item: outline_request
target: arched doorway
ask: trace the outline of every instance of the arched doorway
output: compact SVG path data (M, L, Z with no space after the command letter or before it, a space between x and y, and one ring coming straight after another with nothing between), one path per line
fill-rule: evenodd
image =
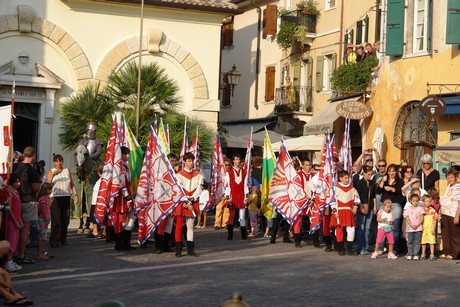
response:
M407 103L401 108L395 125L394 142L395 146L401 149L401 159L406 159L416 170L422 167L420 159L426 153L432 154L432 150L437 142L437 124L434 117L429 117L422 113L419 107L420 101L415 100Z

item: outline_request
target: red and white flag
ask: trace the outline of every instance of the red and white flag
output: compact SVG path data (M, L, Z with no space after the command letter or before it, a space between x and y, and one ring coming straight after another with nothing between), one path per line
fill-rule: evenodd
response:
M345 122L345 129L342 141L341 149L339 158L340 164L340 168L347 171L351 174L352 174L352 168L353 164L352 157L351 143L350 132L350 119L346 119Z
M125 146L125 129L123 117L122 113L114 113L111 135L107 148L107 152L105 158L99 191L96 204L94 216L99 224L103 223L106 212L107 214L113 206L115 199L119 196L122 189L127 189L125 170L123 166L121 150L121 146Z
M184 164L183 157L188 150L188 146L187 127L187 121L185 116L184 129L184 131L183 136L181 149L178 166L180 170L184 168Z
M245 184L244 185L244 191L246 198L249 194L249 189L252 185L251 178L251 173L252 153L252 143L253 131L253 127L251 127L251 131L250 136L248 139L247 151L246 152L244 163L244 168L246 171L246 175L244 179Z
M139 221L138 239L141 244L145 242L162 220L163 221L174 210L181 201L185 194L181 186L179 185L175 176L175 172L168 160L163 148L160 144L156 134L151 126L149 140L146 150L140 179L134 205Z
M304 192L302 179L295 169L294 165L282 139L280 151L272 181L268 200L291 226L299 215L309 203L309 196Z
M221 146L220 138L218 133L216 133L216 137L213 155L213 161L211 173L210 191L210 195L209 200L205 207L202 211L206 212L213 209L218 203L224 195L225 187L224 181L225 175L225 171L223 155L222 151Z
M194 155L195 159L194 164L194 169L196 170L200 170L200 153L198 141L198 127L194 138L193 139L192 143L188 150L190 152Z

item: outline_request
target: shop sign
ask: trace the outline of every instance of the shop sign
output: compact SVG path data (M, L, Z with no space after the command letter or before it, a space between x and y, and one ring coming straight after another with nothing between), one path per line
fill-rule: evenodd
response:
M337 105L336 110L339 115L345 118L356 120L358 120L366 118L372 115L373 112L371 107L368 105L359 101L344 101Z
M444 100L441 97L433 95L431 95L422 99L419 105L420 110L426 115L429 116L437 116L443 114L446 108L446 104Z

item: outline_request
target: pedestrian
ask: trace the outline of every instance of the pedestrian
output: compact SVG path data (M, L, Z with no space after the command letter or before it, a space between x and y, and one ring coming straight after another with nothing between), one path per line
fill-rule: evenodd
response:
M431 197L432 201L432 207L437 211L435 212L439 213L441 207L440 203L440 199L439 192L433 187L429 189L428 188L427 194Z
M417 176L420 180L421 188L425 189L423 190L428 190L429 188L434 187L439 193L439 185L440 175L438 171L432 167L432 157L430 154L426 154L421 157L420 161L422 162L422 168L417 171Z
M44 243L47 238L47 233L48 227L50 220L50 205L49 198L52 192L53 188L52 184L46 182L41 185L40 190L38 194L38 219L39 233L37 254L37 258L41 260L47 261L52 255L44 251Z
M11 173L9 180L9 186L6 186L5 190L9 193L8 202L9 207L10 205L10 210L7 210L8 214L8 218L6 226L5 239L9 242L10 248L5 265L5 269L9 272L13 272L21 270L22 266L13 261L13 257L16 252L18 244L20 231L24 226L21 216L21 207L19 191L20 179L16 173Z
M421 241L423 225L423 216L424 212L423 208L419 206L420 196L416 194L412 194L410 197L411 206L404 209L403 215L406 221L407 245L408 252L406 259L409 260L414 260L416 261L420 259L418 254L421 246Z
M67 231L70 220L70 214L71 196L73 192L73 200L75 204L79 202L76 188L73 182L72 172L67 168L63 168L63 156L59 154L53 155L54 168L49 170L47 176L47 182L53 185L52 195L50 195L51 209L51 223L50 246L53 247L58 247L60 244L65 245L67 244Z
M353 255L352 249L355 236L355 220L354 216L357 211L359 201L359 197L358 193L351 183L350 180L350 175L347 171L343 170L339 172L339 181L335 188L336 198L336 202L331 205L333 212L330 224L331 228L335 228L335 234L337 242L338 254L342 256L345 255L344 234L346 233L347 237L346 250L346 255Z
M430 260L436 260L435 255L434 250L435 252L436 238L436 230L437 222L440 218L437 212L432 206L432 199L430 195L426 195L422 197L424 213L422 236L421 242L422 246L421 251L421 258L422 260L426 259L426 245L429 244L430 252Z
M215 230L219 230L227 227L228 219L229 215L228 200L224 197L222 197L222 198L216 206L215 219L214 228ZM232 167L232 161L229 159L224 159L225 173Z
M203 211L207 204L209 200L209 184L205 181L204 180L201 186L202 190L202 191L199 198L199 212L197 224L197 228L206 228L207 212L203 212ZM203 222L201 226L201 221L203 221Z
M356 241L357 253L363 255L369 255L369 235L371 227L371 224L373 217L377 212L377 207L375 193L375 183L371 179L373 172L372 167L366 165L363 168L363 178L357 182L355 187L358 192L360 200L356 217Z
M105 240L105 235L101 234L99 234L99 226L94 217L94 214L97 201L97 197L99 192L100 186L102 179L101 180L103 170L103 166L102 165L97 168L97 173L99 177L94 186L93 185L93 190L92 194L91 203L90 215L89 218L93 224L93 228L92 232L87 236L90 238L100 238L98 239L104 238Z
M450 169L446 174L448 185L446 188L444 195L441 199L441 231L443 246L442 252L439 258L449 260L457 259L460 253L460 227L459 223L460 213L460 184L457 179L459 173L454 169Z
M247 236L250 238L257 237L258 235L258 219L259 211L261 206L260 199L260 190L258 187L254 186L253 185L251 193L248 199L248 207L251 229L251 233Z
M379 249L384 237L387 239L389 248L388 258L394 260L398 258L393 252L394 242L393 229L394 221L394 217L391 211L392 203L392 199L386 198L388 199L383 199L382 204L382 208L378 211L377 216L378 228L377 233L377 237L375 246L375 250L371 256L372 259L376 259L379 254Z

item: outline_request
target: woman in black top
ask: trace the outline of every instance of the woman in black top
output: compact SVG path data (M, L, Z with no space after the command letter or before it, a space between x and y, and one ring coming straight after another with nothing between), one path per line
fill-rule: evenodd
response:
M369 254L369 235L372 219L377 209L375 195L375 183L371 179L373 172L373 167L366 165L363 168L363 178L356 182L355 188L358 192L361 203L356 217L356 231L357 253L364 255Z
M432 157L430 154L426 154L422 156L421 161L423 165L422 169L418 170L417 172L417 176L420 180L420 187L427 191L429 188L434 187L438 192L439 194L439 185L440 175L438 171L432 167Z
M402 194L402 189L404 182L397 174L397 166L394 164L390 164L387 169L387 173L382 179L379 184L377 188L377 193L382 193L382 202L386 199L391 199L392 203L391 209L394 219L394 226L393 230L394 238L394 253L397 254L398 250L398 245L400 237L401 232L402 220L402 206L405 202L404 198Z

